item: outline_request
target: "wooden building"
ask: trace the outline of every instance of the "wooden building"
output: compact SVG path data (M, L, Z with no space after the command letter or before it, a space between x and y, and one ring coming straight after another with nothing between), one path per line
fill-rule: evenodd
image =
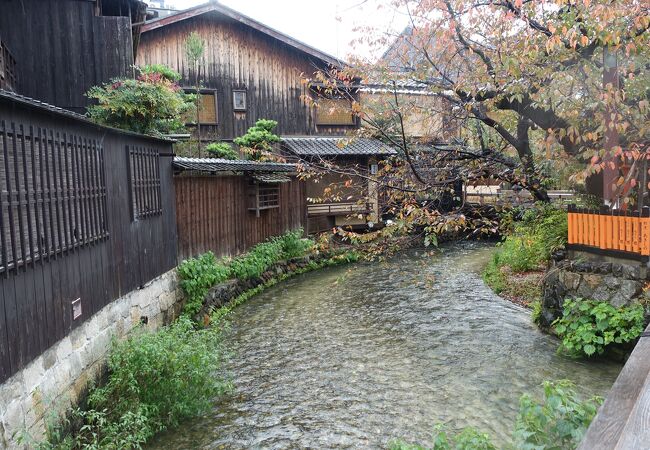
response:
M140 26L146 17L146 4L138 0L99 0L91 1L69 0L0 0L0 86L46 103L84 114L89 100L84 94L93 86L101 84L117 77L132 77ZM14 84L7 87L3 78L12 74L2 70L7 61L7 54L15 61Z
M176 266L176 235L174 191L171 162L172 142L99 126L80 115L1 90L0 91L0 382L5 380L114 300L139 287Z
M343 98L329 98L318 107L308 100L316 92L304 82L304 77L310 77L316 72L342 67L343 63L335 58L216 2L212 2L148 22L143 26L138 56L138 64L164 64L179 72L182 77L181 84L189 90L199 81L202 86L201 134L213 139L229 140L242 135L260 118L278 121L277 133L287 135L311 135L316 134L343 135L359 126L358 119L351 113L351 100ZM187 59L184 42L192 32L197 32L205 42L204 56L196 67ZM353 99L357 92L347 92ZM335 112L332 106L339 106Z
M306 228L307 211L305 182L297 178L295 165L289 164L217 159L175 157L174 162L178 240L178 255L180 260L211 251L219 256L236 255L244 252L259 242L298 228Z
M396 154L395 150L375 139L359 138L347 138L320 136L283 136L282 141L282 148L288 159L296 158L313 166L315 172L320 174L311 178L307 185L309 228L310 233L325 231L337 226L365 226L368 222L378 223L381 216L377 184L369 179L377 173L379 160Z

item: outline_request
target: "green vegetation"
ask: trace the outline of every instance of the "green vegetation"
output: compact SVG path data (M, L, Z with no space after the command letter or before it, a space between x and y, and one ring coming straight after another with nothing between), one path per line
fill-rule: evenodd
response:
M239 159L238 153L233 149L231 145L226 142L215 142L206 146L205 149L209 155L215 158L219 158L231 160L235 160Z
M272 278L266 282L246 291L225 305L213 311L210 317L210 322L219 321L232 312L232 310L252 297L275 285L280 282L297 275L317 270L321 268L343 264L357 262L360 258L360 254L354 251L347 251L329 257L318 262L311 260L305 267L299 268L289 273L284 273L276 277Z
M539 203L535 207L524 212L520 221L514 221L513 216L517 211L504 215L501 222L506 234L505 240L500 244L499 248L483 272L483 277L486 283L497 293L516 299L525 304L529 304L539 298L539 282L540 276L528 275L529 272L541 271L553 252L565 245L567 237L567 216L566 212L552 205Z
M243 280L259 277L274 264L280 261L302 256L314 245L313 241L306 239L302 239L303 230L301 229L287 233L279 237L274 237L263 243L259 244L252 248L249 252L234 259L230 264L231 273L233 277Z
M576 356L602 354L609 345L629 343L639 337L644 327L644 307L639 304L617 308L607 302L578 299L566 299L563 305L563 316L557 319L553 324L555 331L562 339L561 349Z
M154 66L146 66L140 69L141 73L137 79L115 79L110 83L91 88L86 95L90 98L97 100L97 104L88 107L88 115L94 121L100 124L145 134L158 135L175 132L183 129L184 125L182 118L192 109L195 96L184 93L177 83L181 76L170 69L159 65Z
M219 372L224 356L219 327L197 330L188 318L181 317L178 321L153 333L140 330L125 341L114 342L108 361L108 381L104 386L90 389L86 408L75 408L67 414L67 419L55 427L50 428L47 442L37 445L43 449L76 449L80 448L123 449L139 448L157 432L178 425L180 421L203 414L212 406L214 398L230 390L231 385Z
M252 160L262 160L267 158L272 148L273 144L280 142L280 138L273 131L277 125L277 121L265 119L259 119L253 127L250 127L245 135L234 139L234 143L243 148L248 154Z
M211 287L230 278L245 280L258 277L275 264L281 261L305 255L315 245L312 240L303 238L303 229L298 229L277 237L273 237L263 243L258 244L248 252L230 261L224 260L217 261L213 253L209 252L198 257L185 260L179 265L178 272L181 279L180 285L187 296L187 301L182 314L193 316L200 311L205 296Z
M589 425L595 416L602 399L597 397L582 401L576 393L573 384L566 380L557 382L544 382L544 399L541 403L525 393L520 400L520 411L515 425L514 438L514 447L518 449L569 449L576 448L582 439Z
M187 297L183 312L188 315L192 316L198 313L201 308L204 299L210 288L216 284L224 281L230 277L230 269L221 262L217 262L216 258L212 252L208 252L196 258L191 258L184 261L178 266L178 273L181 280L180 285Z
M603 399L596 397L586 400L579 399L572 383L566 380L555 382L543 382L544 397L541 402L525 393L520 400L520 410L514 426L513 442L504 448L534 450L556 450L573 449L578 446ZM413 445L400 440L390 444L391 450L493 450L497 447L492 444L488 435L470 427L466 428L456 435L449 435L441 425L437 425L434 429L431 446Z

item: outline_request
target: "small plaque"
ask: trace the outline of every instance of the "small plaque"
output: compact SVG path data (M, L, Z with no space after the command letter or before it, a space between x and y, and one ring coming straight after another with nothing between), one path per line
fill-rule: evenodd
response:
M73 301L72 302L73 321L81 317L82 315L82 308L81 299L79 298Z

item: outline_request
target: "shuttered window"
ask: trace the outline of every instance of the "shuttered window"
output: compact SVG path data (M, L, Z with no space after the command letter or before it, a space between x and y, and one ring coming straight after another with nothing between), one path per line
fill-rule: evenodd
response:
M316 121L317 125L355 125L354 114L353 116L351 101L346 99L322 99L318 101L316 115Z
M135 146L127 146L127 151L129 159L129 171L130 193L132 212L132 219L141 219L152 216L157 216L162 214L161 194L161 185L159 157L158 149Z
M216 95L213 91L212 93L201 93L201 98L199 115L199 119L201 124L217 124L218 120L216 102Z

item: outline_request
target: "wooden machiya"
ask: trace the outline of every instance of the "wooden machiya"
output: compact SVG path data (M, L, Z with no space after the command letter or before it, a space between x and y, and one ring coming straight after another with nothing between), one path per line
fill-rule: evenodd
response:
M7 63L7 48L15 62L12 90L28 97L80 113L84 113L89 100L84 94L93 86L108 82L115 77L134 77L133 67L139 39L140 29L146 18L146 4L139 0L104 0L90 1L68 0L25 0L15 1L1 0L0 8L0 88L7 89L6 82L2 80L3 64Z
M137 64L164 64L179 72L182 77L181 84L191 92L196 84L196 69L200 75L202 102L206 107L201 122L202 138L229 140L242 135L259 119L272 119L278 122L276 133L290 135L310 135L314 134L343 135L358 128L360 123L352 113L351 99L358 98L357 88L349 88L343 97L324 98L321 107L308 99L319 96L318 92L303 82L317 72L335 70L344 66L343 62L218 3L214 2L151 21L143 26L137 60ZM195 31L205 43L204 55L197 69L188 59L185 50L185 40Z
M79 115L0 90L0 383L8 378L111 302L177 266L175 209L171 162L172 142L98 126Z
M251 161L176 157L174 161L178 240L178 260L196 256L209 250L219 256L239 254L272 236L276 236L298 228L306 229L307 213L306 184L297 177L295 164L263 163Z

